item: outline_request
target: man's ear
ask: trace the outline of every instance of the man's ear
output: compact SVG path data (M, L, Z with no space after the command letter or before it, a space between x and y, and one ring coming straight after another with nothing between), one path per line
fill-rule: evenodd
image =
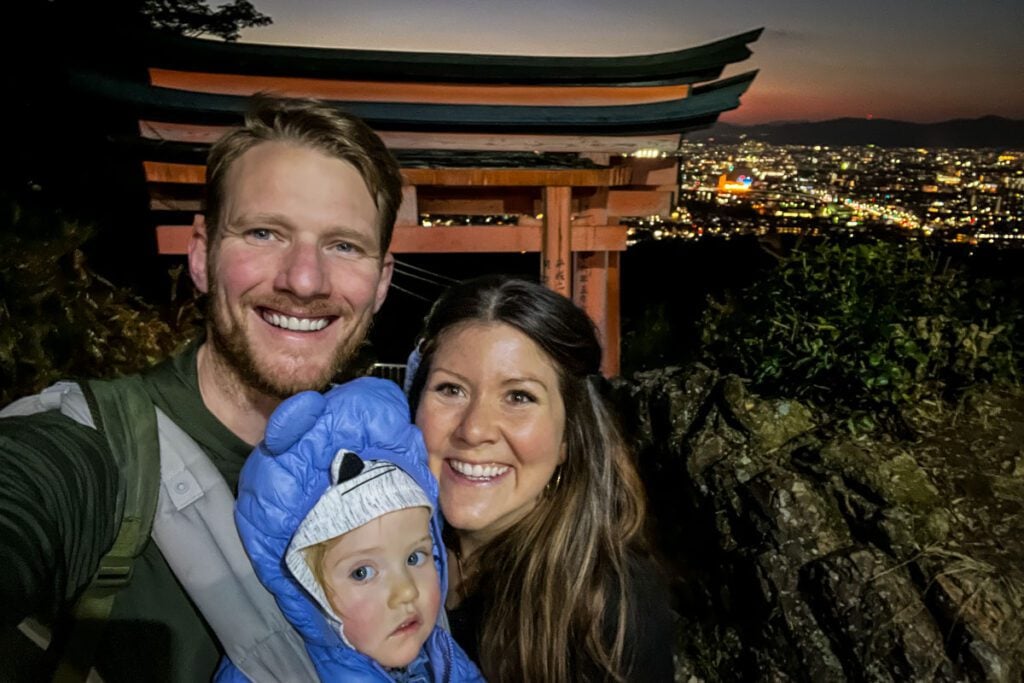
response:
M208 249L209 249L205 218L202 214L196 214L193 221L192 230L188 246L188 259L191 278L198 290L204 294L208 292Z
M380 279L377 286L374 309L374 313L378 312L385 300L390 286L394 268L394 258L392 253L390 251L384 255L382 266Z

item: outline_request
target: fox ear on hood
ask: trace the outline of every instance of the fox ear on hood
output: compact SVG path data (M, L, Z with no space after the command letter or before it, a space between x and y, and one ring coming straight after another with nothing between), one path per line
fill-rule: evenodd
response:
M357 476L363 471L365 464L359 456L350 451L345 451L342 459L337 468L334 485L337 485L343 482L351 479Z

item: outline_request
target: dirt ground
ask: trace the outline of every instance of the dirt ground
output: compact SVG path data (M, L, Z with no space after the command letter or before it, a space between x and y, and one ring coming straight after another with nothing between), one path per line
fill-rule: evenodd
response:
M945 612L947 645L961 637L981 670L978 677L988 680L1011 680L1000 675L1017 676L1024 653L1024 505L1024 392L1018 391L991 391L969 397L949 419L913 448L913 456L936 486L948 512L948 533L926 549L917 562L930 582L927 599L936 613Z
M914 458L928 473L944 499L948 501L954 515L950 529L949 545L958 547L973 558L1007 569L1024 567L1024 391L994 391L969 398L941 427L913 447Z

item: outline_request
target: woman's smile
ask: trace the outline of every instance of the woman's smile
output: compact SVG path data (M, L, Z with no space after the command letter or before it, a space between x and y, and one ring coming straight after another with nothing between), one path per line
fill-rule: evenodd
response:
M483 483L490 483L508 473L512 469L508 466L492 464L475 464L455 459L448 459L446 462L456 475L474 482Z

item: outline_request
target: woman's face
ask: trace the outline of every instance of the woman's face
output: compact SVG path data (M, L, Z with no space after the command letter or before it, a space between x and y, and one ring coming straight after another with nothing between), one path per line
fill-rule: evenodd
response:
M463 541L485 542L523 518L535 505L557 466L564 461L565 410L555 367L539 346L523 333L505 323L469 323L452 328L440 338L418 407L415 421L423 433L429 454L429 466L439 481L441 509L447 522L460 532Z

